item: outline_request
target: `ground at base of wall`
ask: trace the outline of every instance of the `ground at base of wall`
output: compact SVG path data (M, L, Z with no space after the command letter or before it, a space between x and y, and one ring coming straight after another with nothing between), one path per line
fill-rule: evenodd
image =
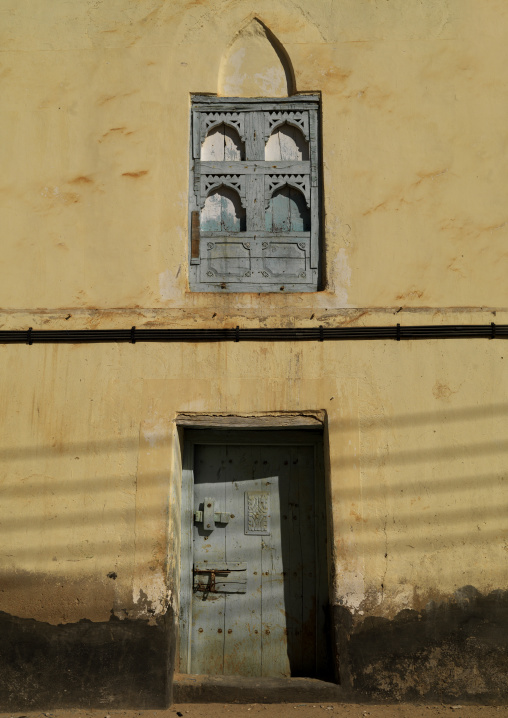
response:
M215 703L199 704L175 704L166 710L146 710L142 711L130 710L67 710L21 713L0 713L0 718L189 718L222 718L226 716L248 718L258 715L263 718L318 718L326 716L340 716L340 718L434 718L453 715L459 718L498 718L508 715L508 706L490 706L459 704L418 704L402 703L381 705L352 703L324 703L234 704Z

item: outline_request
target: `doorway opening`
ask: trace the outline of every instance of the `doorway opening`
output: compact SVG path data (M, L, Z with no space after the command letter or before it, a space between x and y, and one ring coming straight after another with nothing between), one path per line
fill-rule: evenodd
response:
M330 633L327 629L329 604L327 532L322 427L303 429L185 429L183 458L180 632L180 672L190 674L262 677L309 677L330 680Z

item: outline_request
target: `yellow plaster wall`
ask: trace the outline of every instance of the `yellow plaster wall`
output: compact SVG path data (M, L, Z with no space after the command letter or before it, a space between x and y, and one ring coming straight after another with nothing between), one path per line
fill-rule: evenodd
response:
M505 323L507 258L506 161L508 99L504 91L508 10L502 0L416 0L258 1L255 15L272 31L291 60L297 91L321 91L326 291L301 295L238 295L190 294L187 283L188 147L190 92L216 93L235 37L254 19L250 2L125 0L116 3L0 0L0 124L1 328L94 328L142 326L249 326L371 324ZM468 583L483 591L503 587L508 536L503 521L506 505L506 351L502 340L297 344L0 346L1 384L1 610L54 623L162 613L174 596L178 557L179 453L174 419L178 411L256 412L319 409L327 411L333 530L333 599L357 612L391 616L403 607L419 607ZM259 66L272 62L268 49Z
M506 528L506 403L508 355L502 341L454 341L413 343L287 344L163 345L1 346L2 376L11 376L10 389L1 405L3 475L2 482L2 586L0 610L45 621L107 620L112 609L118 617L160 614L175 597L173 577L179 562L179 451L174 420L178 412L267 412L326 409L329 446L334 579L332 597L357 612L391 615L403 608L418 608L469 583L483 593L504 586L508 532Z
M230 56L231 44L254 17L250 2L162 0L69 3L57 0L49 7L24 0L2 0L0 126L2 134L0 212L3 242L0 305L8 310L156 307L170 322L186 308L201 322L208 321L217 299L209 295L190 295L187 290L187 224L189 101L191 92L218 92L222 62ZM290 319L311 309L410 307L505 307L508 227L504 189L508 178L504 157L508 136L503 72L507 59L507 8L501 0L399 0L386 3L363 0L297 4L289 0L259 0L255 15L273 32L292 63L297 91L321 91L327 291L314 296L269 298L269 309ZM238 307L266 315L266 300L250 297L225 299L222 317ZM277 57L270 47L260 57L257 69L247 46L247 68L265 75ZM17 312L9 323L24 323Z

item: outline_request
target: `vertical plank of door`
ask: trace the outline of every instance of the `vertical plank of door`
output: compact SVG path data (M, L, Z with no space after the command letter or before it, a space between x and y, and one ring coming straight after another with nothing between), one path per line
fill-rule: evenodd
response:
M261 537L262 581L262 676L291 676L291 668L288 656L286 621L285 617L287 596L285 592L281 524L281 508L283 501L280 495L281 486L287 486L289 475L289 446L263 446L261 450L265 469L261 489L270 491L270 535Z
M316 614L317 610L316 581L315 506L314 487L314 446L302 446L292 448L292 481L299 486L299 519L298 523L300 532L300 550L301 562L300 571L302 578L301 588L302 598L301 623L301 652L302 660L299 675L312 676L316 675Z
M191 645L192 603L193 596L192 585L193 551L193 507L194 503L193 484L194 444L185 442L182 470L182 499L181 536L181 584L180 607L180 672L189 674L191 670Z
M260 676L261 672L261 541L263 537L256 535L244 535L244 517L245 491L261 490L261 480L256 477L256 457L261 449L248 445L230 446L226 478L226 498L227 512L233 515L226 529L226 561L231 562L247 562L247 591L243 594L226 594L226 615L224 641L224 674L229 675Z
M285 552L286 594L286 612L288 651L291 668L291 676L302 676L302 642L301 638L302 616L302 556L301 533L299 525L300 509L300 490L299 483L295 479L294 451L292 447L289 451L289 474L287 482L287 493L286 503L287 509L286 548Z
M206 597L201 591L193 594L193 604L192 609L193 617L191 651L191 672L197 674L220 675L224 670L224 645L225 599L224 594L207 593ZM226 446L196 446L194 466L194 510L203 503L205 496L215 500L215 511L225 511L225 487L223 479L226 462ZM209 532L204 532L202 524L194 524L194 564L206 562L212 567L215 562L225 562L225 528L219 525ZM202 581L207 582L209 577L205 574Z

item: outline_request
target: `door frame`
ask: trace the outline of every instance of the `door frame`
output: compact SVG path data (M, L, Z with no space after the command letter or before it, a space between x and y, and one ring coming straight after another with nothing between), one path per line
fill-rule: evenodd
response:
M232 427L226 420L224 428L217 428L217 424L212 428L190 428L188 424L184 427L182 461L181 518L180 596L179 645L179 673L190 674L191 664L192 596L194 484L194 448L196 444L205 445L223 444L238 445L245 442L241 435L248 433L250 445L310 445L314 447L314 495L316 511L324 507L327 519L323 524L316 520L316 546L326 546L325 577L316 572L316 590L317 600L321 599L330 602L331 578L330 564L329 505L329 494L324 467L324 445L323 424L316 422L303 428L295 422L294 428L280 425L276 420L271 427L265 425L261 428L254 428L252 424L242 426L237 424Z

